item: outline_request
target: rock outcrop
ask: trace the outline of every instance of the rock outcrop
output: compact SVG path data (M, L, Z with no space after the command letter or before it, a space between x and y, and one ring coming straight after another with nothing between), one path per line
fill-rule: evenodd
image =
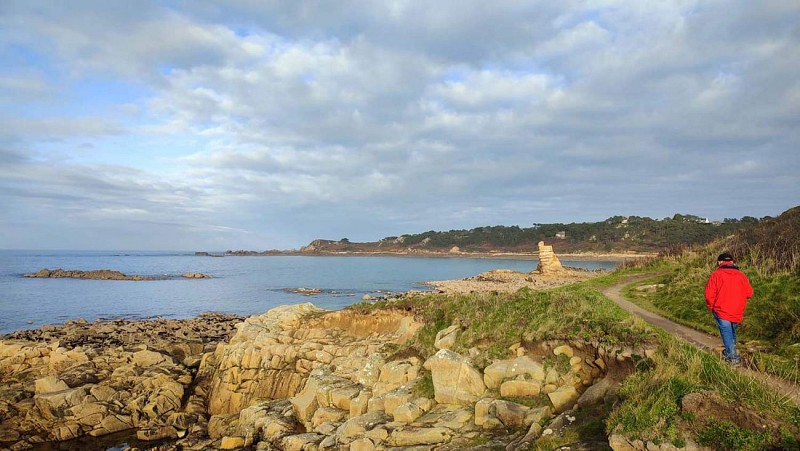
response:
M45 268L35 273L24 274L23 277L30 278L68 278L81 279L104 280L121 280L134 281L161 280L167 278L173 278L177 276L163 277L156 277L137 275L128 275L118 271L106 269L85 271L81 270L64 270L60 268L52 270ZM181 275L182 278L197 279L203 279L212 277L209 275L197 272L188 272Z
M413 336L421 325L415 322L412 317L395 312L377 311L362 316L351 311L327 312L309 303L295 305L278 307L265 314L248 318L228 344L220 344L213 354L206 356L201 366L199 377L207 379L209 384L209 412L213 415L238 412L255 399L282 399L296 395L313 370L326 366L336 367L338 375L351 377L356 383L378 383L386 345L390 343L401 343Z
M459 449L483 440L511 448L534 441L558 412L568 412L575 406L601 402L615 387L607 370L626 353L605 351L580 343L549 342L511 346L508 357L481 368L454 350L461 328L456 324L437 333L438 352L426 358L412 349L397 351L423 327L407 310L348 310L329 312L308 303L276 308L238 323L234 334L227 340L199 342L180 338L168 323L124 332L131 325L121 324L114 339L80 338L80 333L97 326L84 322L70 323L62 336L58 329L26 335L28 341L2 341L0 352L0 445L19 450L44 441L62 441L85 435L96 436L133 429L140 440L171 439L173 443L159 448L192 450L245 448L294 450Z
M81 270L64 270L60 268L52 270L45 268L35 273L24 274L24 277L31 278L72 278L83 279L106 280L129 280L134 281L153 280L152 277L133 275L127 275L121 272L107 269L85 271Z
M426 449L458 449L474 442L504 436L506 444L524 439L533 440L542 429L540 424L582 401L586 405L601 401L613 385L610 378L605 378L607 365L596 349L582 345L577 349L565 343L543 343L541 348L529 349L517 344L509 352L517 357L497 361L482 370L465 357L449 349L457 341L458 325L443 329L436 337L440 351L426 359L418 355L392 352L422 327L405 311L378 310L363 314L356 310L326 312L308 303L276 308L264 314L246 319L230 342L219 344L213 354L204 357L193 397L207 393L209 419L208 438L182 440L183 449L221 448L230 449L257 445L257 449L320 450L413 448ZM545 364L533 356L546 352L556 364ZM597 379L605 384L583 398ZM509 435L509 429L522 431L519 436ZM529 400L522 404L511 400Z
M202 410L195 412L185 408L184 395L191 384L203 354L218 341L228 339L240 317L215 314L208 314L192 320L165 320L140 322L118 321L89 323L85 321L70 322L62 326L47 326L37 331L25 331L5 336L0 347L0 448L6 445L13 449L26 449L36 443L68 440L87 435L98 436L136 428L141 439L176 438L196 426L204 429Z

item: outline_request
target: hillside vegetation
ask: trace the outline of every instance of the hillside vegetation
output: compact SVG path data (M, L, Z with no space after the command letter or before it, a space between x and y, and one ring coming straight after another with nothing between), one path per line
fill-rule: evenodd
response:
M480 227L468 230L432 231L421 233L386 237L377 242L356 243L344 238L340 240L316 240L302 250L309 252L385 252L415 251L446 252L456 246L463 252L531 252L541 240L553 245L557 253L586 252L657 252L663 249L678 246L705 244L715 239L731 235L752 227L769 218L758 219L746 216L741 219L728 218L722 221L713 223L694 215L675 214L672 218L656 219L634 216L614 216L600 222L536 224L526 228L515 226L494 226Z

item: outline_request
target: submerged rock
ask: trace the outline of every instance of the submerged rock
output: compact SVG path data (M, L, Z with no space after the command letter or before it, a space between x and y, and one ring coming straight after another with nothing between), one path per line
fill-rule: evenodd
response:
M107 269L85 271L81 270L64 270L59 268L52 270L45 268L35 273L24 274L24 277L31 278L72 278L83 279L106 280L129 280L134 281L153 280L152 277L133 275L127 275L121 272Z
M176 276L164 277L156 277L137 275L128 275L118 271L106 269L83 271L85 270L64 270L59 268L52 270L45 268L35 273L24 274L23 277L30 278L69 278L80 279L105 280L147 281L168 278L173 278ZM209 275L197 272L188 272L181 275L181 277L191 279L201 279L212 278Z

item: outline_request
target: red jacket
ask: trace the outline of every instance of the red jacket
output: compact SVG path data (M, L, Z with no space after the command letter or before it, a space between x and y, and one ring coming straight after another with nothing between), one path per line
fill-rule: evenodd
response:
M707 308L713 311L721 318L736 323L741 323L748 299L753 296L753 290L746 276L733 264L723 264L710 275L705 290L705 296Z

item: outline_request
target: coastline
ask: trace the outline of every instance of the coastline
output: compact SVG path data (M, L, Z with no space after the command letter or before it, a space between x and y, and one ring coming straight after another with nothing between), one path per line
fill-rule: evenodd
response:
M143 446L158 444L167 450L190 449L233 449L227 444L240 434L237 429L220 426L231 418L239 419L251 397L263 390L273 393L275 401L259 404L259 415L271 414L266 405L277 407L273 420L285 426L275 438L264 437L283 446L302 426L309 430L316 404L305 406L302 384L308 378L314 400L321 373L311 370L337 360L343 368L365 365L357 356L367 353L379 356L367 362L380 368L380 375L391 370L406 379L418 373L423 361L417 358L398 364L380 359L386 343L402 343L422 327L407 310L365 313L357 309L323 310L310 303L297 303L246 317L230 314L208 312L186 319L99 320L92 322L81 319L0 335L0 380L9 387L0 394L0 402L14 408L0 427L0 446L11 445L24 449L34 443L58 443L75 440L94 448L103 442L116 447L126 442ZM548 288L595 276L597 272L564 270L557 275L537 275L506 270L494 270L465 279L425 283L440 292L515 291L524 285L534 289ZM383 382L364 376L368 394L386 389ZM449 424L447 408L438 408L430 416L438 423ZM387 298L402 299L420 292L391 293ZM24 377L14 378L12 368L24 368ZM317 442L334 434L314 434ZM454 444L466 439L453 433ZM409 437L409 444L426 444ZM251 374L239 383L239 374ZM247 445L243 438L236 447ZM361 403L366 411L368 398ZM372 332L366 337L361 330ZM25 416L17 413L31 411Z
M379 252L337 251L268 251L264 252L248 251L236 251L217 254L202 252L195 252L196 256L221 257L298 256L319 257L388 257L411 258L457 258L490 259L539 260L538 252L523 253L517 252L432 252L428 251L398 252L385 251ZM558 253L559 257L564 260L583 261L612 261L619 262L631 259L651 258L657 256L657 253L602 253L589 252L585 253Z
M398 293L410 290L429 290L420 282L465 278L494 269L510 269L527 272L536 268L538 262L534 253L444 253L398 252L388 249L381 253L297 253L298 258L280 258L216 260L198 258L187 252L156 253L134 252L134 257L119 256L115 253L72 251L65 253L31 251L1 261L11 269L0 280L9 285L4 297L12 302L3 305L9 314L0 319L0 333L8 333L81 318L93 321L97 318L185 318L188 311L195 313L213 310L251 314L262 312L262 306L284 305L303 302L288 291L300 287L321 289L316 301L330 308L341 308L368 294L376 298L387 292ZM104 268L132 276L149 276L155 280L133 283L102 277L92 280L88 277L57 278L52 275L60 265L68 273L81 271L80 275ZM590 262L568 261L564 265L594 269L613 269L616 263L611 261ZM44 267L49 267L47 278L24 277ZM204 279L186 278L187 271L208 274ZM310 256L334 258L306 258Z

